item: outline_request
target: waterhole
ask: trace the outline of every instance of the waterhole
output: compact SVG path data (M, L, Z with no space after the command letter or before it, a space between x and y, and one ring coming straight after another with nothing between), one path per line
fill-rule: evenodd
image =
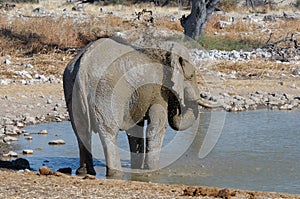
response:
M253 190L283 192L299 194L300 192L300 111L274 111L261 110L236 113L226 113L226 119L220 136L213 150L205 158L199 158L198 151L201 146L201 142L194 141L181 157L170 165L158 171L144 175L136 175L126 174L124 179L156 182L163 183L177 183L189 185L197 185L222 187ZM33 149L35 154L24 157L28 159L33 170L37 170L40 166L44 165L48 166L53 170L66 167L71 167L74 173L79 164L78 148L76 138L71 127L70 122L61 122L35 125L26 127L25 130L30 133L33 139L30 141L26 140L24 136L19 136L19 140L16 144L21 149ZM103 156L98 135L93 135L93 149L95 151L95 169L99 178L105 178L105 162ZM212 113L201 113L201 126L194 139L202 139L205 135L210 119ZM125 152L129 150L126 134L120 131L118 138L118 145L121 151ZM168 128L163 145L165 146L171 143L177 133ZM130 169L130 160L129 156L121 152L121 160L123 168ZM48 141L62 138L67 144L58 146L48 145ZM34 134L46 128L49 133L45 135ZM180 148L181 144L176 144L175 148ZM175 156L176 154L169 153L168 156ZM182 141L184 144L184 136L181 136Z

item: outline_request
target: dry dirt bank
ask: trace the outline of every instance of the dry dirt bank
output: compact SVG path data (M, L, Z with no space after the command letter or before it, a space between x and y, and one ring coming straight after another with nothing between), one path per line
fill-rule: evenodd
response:
M37 116L39 114L45 114L49 113L54 106L58 103L65 109L65 103L63 95L63 88L62 84L53 84L29 85L11 84L6 86L0 86L0 97L1 95L0 103L1 111L0 116L15 115L19 115L28 113L33 116Z
M55 175L44 176L34 172L24 173L17 173L13 171L5 170L0 170L0 197L3 198L80 198L189 198L192 196L197 196L197 198L217 198L246 199L291 198L295 199L300 198L300 195L295 195L279 193L271 193L251 191L245 191L228 189L224 189L212 187L190 187L183 185L172 185L118 180L95 179L92 177L79 177L69 176L58 173Z

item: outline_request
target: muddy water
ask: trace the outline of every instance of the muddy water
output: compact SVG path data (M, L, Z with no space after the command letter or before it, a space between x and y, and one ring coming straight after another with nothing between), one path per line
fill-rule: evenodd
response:
M210 113L205 113L201 115L201 123L196 136L188 133L176 133L168 129L164 142L164 148L168 148L169 152L164 151L162 159L166 162L170 160L171 165L163 165L161 170L157 172L149 173L143 175L126 173L125 179L168 183L181 183L189 185L200 185L224 187L253 190L284 192L300 194L300 111L271 111L262 110L237 113L226 113L225 123L222 127L222 132L214 148L208 155L203 158L199 158L199 148L201 147L212 117ZM32 134L33 140L29 141L20 136L17 145L22 149L34 149L34 154L26 157L30 162L32 168L36 170L42 165L46 165L50 167L54 170L65 167L71 167L74 172L79 163L77 144L76 140L69 122L64 122L60 123L52 123L26 127L27 132L37 132L43 129L47 129L50 134L44 135ZM93 147L95 159L95 166L98 177L104 178L105 170L105 163L101 149L100 142L97 135L93 135L97 141L93 141ZM121 153L122 165L125 170L129 170L130 166L127 138L124 132L120 132L118 139L118 144ZM48 145L49 140L55 139L62 139L66 141L66 144L61 146L52 146ZM178 158L178 153L183 156ZM192 138L192 142L186 141ZM175 145L170 148L166 146ZM216 114L225 114L223 113L213 113ZM181 147L185 150L180 151ZM176 138L177 142L173 143ZM189 148L183 148L189 146Z

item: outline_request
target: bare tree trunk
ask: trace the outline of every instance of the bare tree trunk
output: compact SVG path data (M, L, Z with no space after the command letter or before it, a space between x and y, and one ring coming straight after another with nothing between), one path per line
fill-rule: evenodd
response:
M246 6L250 6L249 5L253 8L251 9L254 9L254 4L253 0L246 0Z
M197 39L203 36L204 34L205 27L213 12L219 0L192 0L192 7L191 14L186 17L183 15L181 19L181 24L184 29L184 34L194 39Z
M165 1L162 5L162 7L167 6L170 2L170 0L165 0Z

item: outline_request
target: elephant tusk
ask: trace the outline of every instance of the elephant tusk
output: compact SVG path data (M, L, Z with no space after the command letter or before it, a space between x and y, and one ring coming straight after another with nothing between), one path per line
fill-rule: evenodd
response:
M217 108L222 106L221 104L217 102L205 101L202 99L200 98L196 100L198 104L198 105L202 106L206 108Z

